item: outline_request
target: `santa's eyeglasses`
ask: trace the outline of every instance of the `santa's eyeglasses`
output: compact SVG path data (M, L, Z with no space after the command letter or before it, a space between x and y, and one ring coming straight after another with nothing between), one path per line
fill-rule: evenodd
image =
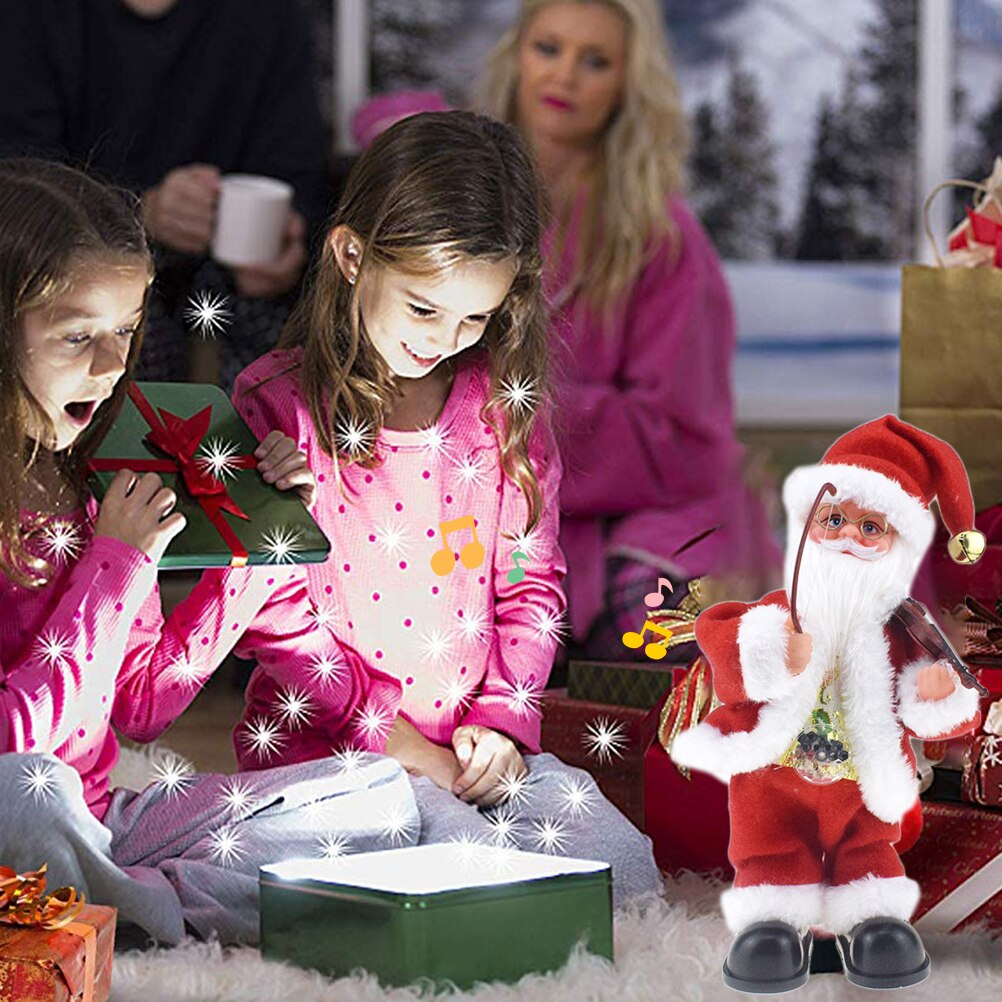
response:
M863 538L869 540L877 540L886 534L889 528L887 520L881 513L867 512L854 519L849 517L837 504L823 504L817 511L814 521L826 530L836 533L847 523L855 524Z

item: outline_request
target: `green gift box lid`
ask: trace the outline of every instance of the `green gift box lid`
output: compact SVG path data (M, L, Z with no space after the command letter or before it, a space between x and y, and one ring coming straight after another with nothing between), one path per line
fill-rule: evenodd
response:
M296 494L266 483L255 469L243 467L241 457L250 457L259 443L220 388L212 385L164 382L133 383L120 414L91 462L90 482L99 501L121 467L140 473L152 468L177 495L176 510L184 514L187 524L182 532L172 540L159 564L161 568L196 569L244 563L321 563L327 559L331 545ZM222 494L200 501L189 489L177 457L147 440L152 423L166 430L171 443L203 477L214 473L234 506L249 517L245 519L229 511L215 511ZM234 558L234 547L246 550L246 560Z
M649 666L632 662L604 662L571 660L567 666L567 693L569 698L582 701L646 709L654 707L660 699L673 685L673 673L680 665L667 662L662 666Z
M424 978L468 988L478 981L516 981L527 973L551 971L564 965L574 945L583 940L589 952L613 959L611 869L606 863L524 852L493 846L453 842L351 855L331 860L294 860L260 867L262 954L341 977L360 967L377 976L383 985L407 985Z

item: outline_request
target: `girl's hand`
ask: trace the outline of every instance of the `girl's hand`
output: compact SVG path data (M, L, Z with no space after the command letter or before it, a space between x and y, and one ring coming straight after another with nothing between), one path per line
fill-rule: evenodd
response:
M527 771L523 758L513 742L506 736L496 731L476 725L458 727L453 731L452 742L457 760L464 770L452 786L452 792L462 800L486 807L496 804L503 798L503 791L499 785L501 778L508 774L521 775Z
M385 747L386 754L396 759L410 775L427 777L442 789L451 790L455 781L463 771L452 749L435 744L418 731L409 721L397 715L387 737Z
M103 499L95 526L95 536L106 536L117 539L145 553L154 563L158 563L170 541L184 529L186 522L185 517L178 512L170 513L176 502L175 492L164 486L160 477L153 473L148 473L140 477L124 468L115 475Z
M306 454L297 448L296 441L276 430L269 433L254 452L258 462L257 469L266 482L273 483L281 490L296 489L303 503L308 506L313 503L317 486L315 477L308 465Z

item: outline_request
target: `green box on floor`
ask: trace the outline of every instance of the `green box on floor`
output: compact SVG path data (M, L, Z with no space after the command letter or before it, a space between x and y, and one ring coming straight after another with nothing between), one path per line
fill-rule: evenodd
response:
M117 419L91 462L90 481L99 501L119 469L157 473L178 495L176 510L185 515L187 526L169 545L159 567L196 569L233 565L291 562L320 563L327 559L331 546L294 491L283 491L265 482L253 466L253 453L259 443L220 388L207 384L142 382L133 384Z
M626 662L572 661L568 664L567 677L567 694L569 698L582 701L646 709L654 707L660 699L673 685L673 673L680 665L668 662L658 666Z
M608 864L487 846L447 843L344 856L333 860L293 860L260 868L262 954L339 977L361 968L375 974L385 986L402 986L424 978L468 988L478 981L515 981L528 973L556 970L564 964L576 943L583 940L589 952L612 959L611 871Z

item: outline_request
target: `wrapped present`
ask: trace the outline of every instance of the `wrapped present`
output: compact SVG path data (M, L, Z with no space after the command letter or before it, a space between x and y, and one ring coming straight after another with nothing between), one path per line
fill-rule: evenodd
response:
M117 472L125 467L136 473L155 472L178 494L176 509L186 516L187 526L169 545L159 566L167 568L197 568L277 562L324 562L331 545L294 492L284 492L266 482L256 473L253 452L259 443L218 386L180 383L133 383L120 414L89 466L95 495L100 499Z
M968 742L963 766L961 794L966 802L983 806L1002 807L1002 737L995 734L979 734Z
M672 688L678 665L650 666L628 662L572 661L568 665L567 692L570 699L638 708L647 710L656 705L664 694Z
M115 930L116 909L88 904L71 888L62 888L49 894L45 894L45 869L20 875L6 867L0 867L0 1002L105 1002L109 998Z
M924 830L916 845L902 857L908 876L918 881L921 888L921 898L913 919L914 926L920 933L953 931L983 925L998 929L1002 928L1002 813L962 804L927 802L923 804Z
M360 967L377 976L383 985L407 985L424 978L468 988L478 981L515 981L527 974L561 968L576 944L583 939L589 951L612 960L611 872L608 864L512 850L494 846L445 843L345 856L334 860L293 860L260 868L262 954L341 977Z
M602 793L639 828L643 823L643 755L647 740L643 729L650 713L642 709L570 699L564 688L544 691L541 747L570 765L584 769L593 775Z
M678 683L659 709L657 731L646 750L644 761L644 830L653 839L656 862L663 871L672 872L686 869L698 872L722 871L727 876L734 874L727 855L729 836L728 792L726 785L713 777L674 765L668 750L678 733L701 722L713 705L711 674L707 661L701 654L681 676Z

